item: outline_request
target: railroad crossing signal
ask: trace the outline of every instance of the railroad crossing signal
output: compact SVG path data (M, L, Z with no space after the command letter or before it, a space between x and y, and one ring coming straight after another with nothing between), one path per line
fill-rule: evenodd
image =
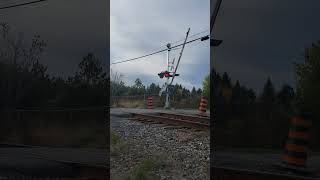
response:
M162 72L157 74L159 75L158 76L162 79L164 77L164 73Z
M167 70L158 74L159 77L161 78L166 77L167 79L167 80L163 88L160 90L159 95L160 96L165 89L166 91L166 100L164 109L165 108L170 108L169 97L169 88L173 81L175 77L175 76L179 76L179 74L176 74L181 58L186 42L187 44L187 40L190 30L190 28L189 28L186 34L186 36L183 44L181 50L175 69L174 68L174 59L171 63L169 59L169 53L171 49L171 43L167 44ZM209 39L209 36L201 38L202 41ZM173 68L174 70L174 72L168 72L173 70ZM171 82L168 81L170 81L170 77L172 77ZM170 74L171 73L173 74Z
M162 79L164 77L168 78L169 77L173 77L173 74L170 74L173 72L163 71L165 72L158 73L158 76ZM175 76L179 76L179 74L175 74Z

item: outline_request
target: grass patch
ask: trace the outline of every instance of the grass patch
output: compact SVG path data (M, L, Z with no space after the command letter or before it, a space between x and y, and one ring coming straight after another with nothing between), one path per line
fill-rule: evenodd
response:
M157 155L158 156L153 156L145 159L134 169L132 175L124 179L129 180L147 180L152 179L149 174L153 171L155 171L165 165L164 161L164 157Z
M113 104L113 106L123 108L144 108L146 106L146 102L142 100L119 100L117 103Z
M111 140L110 138L111 145L110 148L110 154L114 156L120 155L122 153L127 152L128 148L128 144L123 140L121 138L117 133L113 132L111 132L110 136Z

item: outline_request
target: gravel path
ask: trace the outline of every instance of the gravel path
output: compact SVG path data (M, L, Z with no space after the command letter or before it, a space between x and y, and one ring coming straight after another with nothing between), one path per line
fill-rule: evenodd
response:
M209 137L209 131L197 131L193 129L177 128L160 124L145 124L122 117L111 116L111 131L115 132L120 135L123 140L128 144L128 151L118 156L111 156L111 175L112 179L122 179L120 177L130 172L144 159L151 156L157 155L156 157L165 162L163 166L152 172L152 179L209 179L209 154L210 150Z

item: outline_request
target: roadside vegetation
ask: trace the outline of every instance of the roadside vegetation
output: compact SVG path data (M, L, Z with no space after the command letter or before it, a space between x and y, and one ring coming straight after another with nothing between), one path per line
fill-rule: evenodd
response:
M88 53L79 58L79 63L76 72L66 77L50 74L47 67L44 63L43 55L51 43L44 40L37 34L30 40L17 36L8 23L0 23L0 108L28 108L39 107L43 108L50 107L71 107L94 106L106 106L109 95L109 78L107 74L107 70L100 59L92 53Z
M70 137L69 133L61 132L63 130L69 131L70 120L63 121L52 114L44 116L43 113L47 110L58 109L67 112L65 109L87 109L99 107L97 111L101 111L100 108L105 107L108 102L109 96L109 79L108 72L100 58L91 53L84 53L83 57L79 57L79 63L74 73L71 73L66 76L60 76L55 73L50 73L47 66L44 62L48 60L44 56L51 44L36 34L31 38L24 37L6 22L0 22L0 114L1 118L0 131L0 140L5 142L14 139L14 143L31 144L36 143L50 145L49 143L60 144L97 146L105 146L105 137L103 132L92 132L92 128L89 124L94 120L92 116L88 122L87 116L83 115L77 118L77 126L72 122L72 127L75 131L84 132L79 135L75 132L69 142L64 143L65 138L61 138L58 136ZM42 122L33 124L36 118L42 116ZM22 109L28 111L21 113L17 109ZM101 122L97 127L103 127ZM28 110L37 112L32 114ZM52 132L49 137L47 132ZM53 141L46 141L49 139L53 139ZM32 121L28 119L32 116ZM17 131L17 127L22 128ZM14 118L19 115L20 118ZM47 138L41 138L42 135ZM79 120L83 118L83 122Z
M165 166L165 159L164 155L158 154L157 155L153 154L153 155L145 156L147 157L141 160L140 160L131 172L128 172L128 175L123 175L125 176L120 179L129 180L150 180L154 174L154 172ZM125 157L130 154L129 150L129 146L126 141L123 140L120 135L113 131L111 131L110 136L110 156L116 159L120 157Z
M166 166L165 165L164 157L159 155L155 155L145 159L141 162L139 164L133 171L130 176L128 176L124 179L127 180L150 180L152 179L152 175L154 175L154 172L161 168L162 166Z
M111 92L111 96L110 105L114 107L137 108L146 108L146 101L148 96L152 96L154 99L154 106L159 107L163 107L165 102L165 97L163 96L159 97L159 93L161 89L159 84L152 83L148 86L144 85L141 79L139 78L136 79L134 84L130 86L126 84L122 80L122 75L116 72L111 71L110 88ZM172 86L171 102L173 107L178 108L187 108L198 109L200 102L202 96L204 95L201 88L196 89L194 86L191 90L184 87L180 84L176 84ZM206 96L210 90L207 87ZM209 78L207 77L205 83L208 83Z
M237 80L232 80L226 71L222 75L214 70L211 72L212 76L211 95L213 100L215 116L215 145L220 147L239 148L254 148L277 149L282 150L286 141L293 116L297 113L302 111L311 113L311 117L313 121L312 132L312 136L310 144L310 148L314 151L320 151L319 138L320 140L320 124L318 119L320 119L319 106L320 98L319 94L320 88L320 71L319 67L320 61L320 43L316 42L308 50L308 54L303 62L294 64L296 73L296 88L284 83L280 89L275 88L271 78L267 78L260 94L242 84Z
M111 131L110 138L110 143L111 141L110 148L110 152L111 156L118 156L122 154L123 153L129 152L128 151L128 144L123 140L121 138L116 132Z

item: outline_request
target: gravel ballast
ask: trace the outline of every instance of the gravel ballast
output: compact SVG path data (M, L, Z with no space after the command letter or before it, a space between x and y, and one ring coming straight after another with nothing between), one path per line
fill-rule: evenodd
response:
M209 130L205 131L201 131L194 129L179 128L162 124L147 124L132 120L129 120L127 117L111 116L111 131L119 135L122 140L127 143L127 150L117 155L111 155L111 179L121 179L126 176L128 177L143 160L150 157L156 157L162 162L161 166L148 173L151 179L209 179L209 155L210 149L209 134Z

